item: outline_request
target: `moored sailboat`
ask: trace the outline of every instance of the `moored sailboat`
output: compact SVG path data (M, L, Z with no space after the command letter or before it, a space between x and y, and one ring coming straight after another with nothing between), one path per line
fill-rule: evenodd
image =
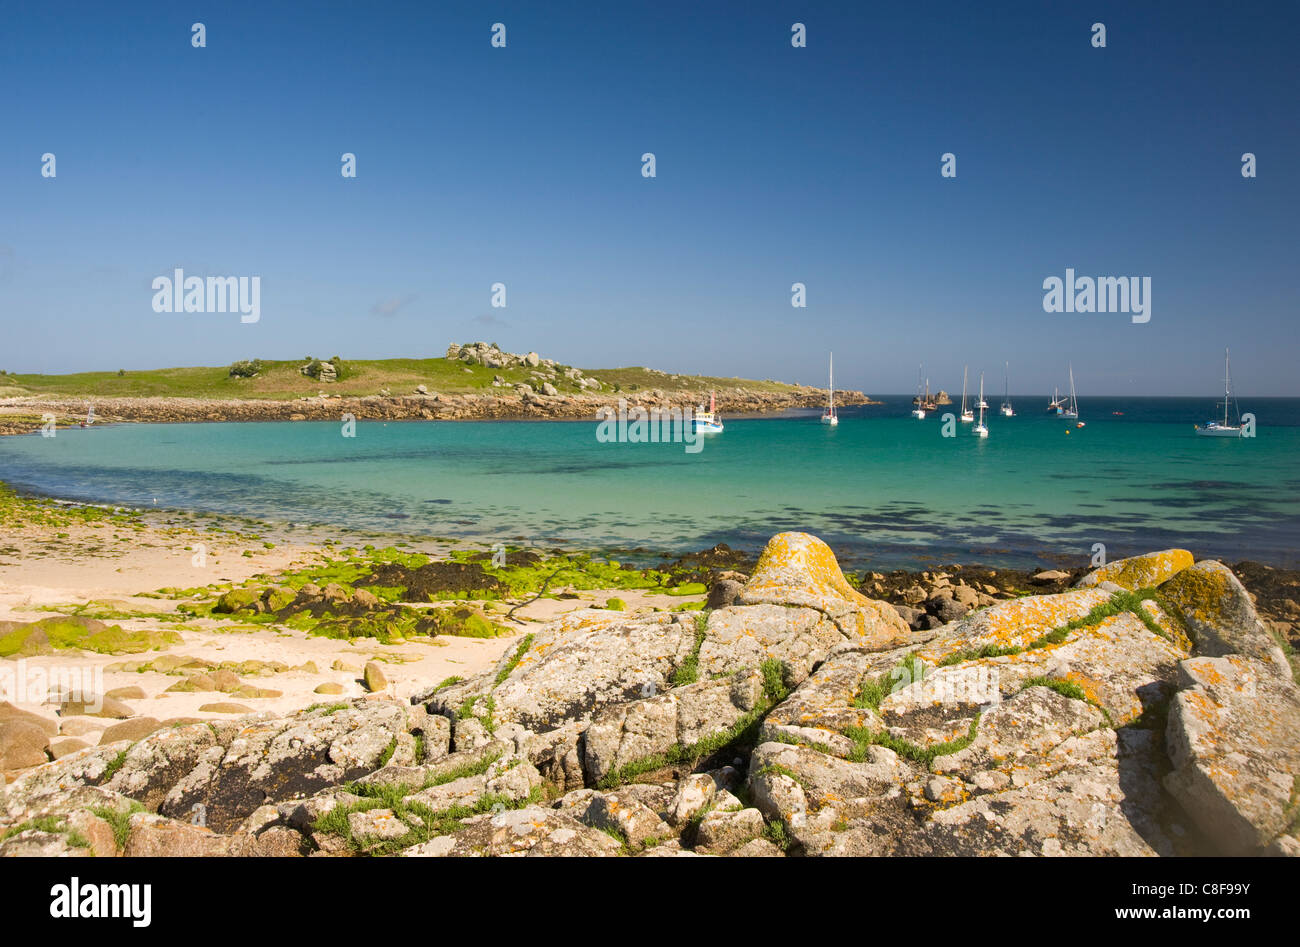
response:
M988 437L988 429L984 422L984 412L987 407L983 394L983 374L981 371L980 380L980 396L978 404L979 412L979 420L972 429L972 433L980 437Z
M834 403L833 372L833 353L831 353L828 375L828 405L821 418L821 422L830 425L837 425L839 420Z
M1236 404L1231 394L1229 351L1225 347L1225 394L1223 404L1223 418L1221 422L1217 419L1208 421L1205 425L1197 425L1195 429L1198 436L1226 437L1241 437L1243 430L1241 423L1239 408L1237 412L1236 424L1230 423L1229 414L1229 403Z
M1071 363L1069 370L1070 386L1070 393L1068 401L1061 407L1064 408L1057 413L1062 417L1069 419L1079 419L1077 399Z
M928 384L926 387L925 395L922 394L922 370L923 366L918 366L918 378L917 395L913 400L914 408L910 416L919 419L924 419L926 415L927 404L928 400Z
M974 419L973 411L967 406L967 382L968 374L967 367L964 365L963 376L963 384L962 403L960 420L963 422L972 422Z
M1000 408L1000 413L1006 417L1014 417L1014 410L1012 404L1009 399L1009 362L1006 362L1004 372L1004 396Z

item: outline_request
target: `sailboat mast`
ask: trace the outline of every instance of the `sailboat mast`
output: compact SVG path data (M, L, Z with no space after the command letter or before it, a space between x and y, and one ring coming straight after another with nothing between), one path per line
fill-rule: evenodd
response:
M1228 403L1230 399L1230 372L1229 349L1225 347L1225 390L1224 413L1224 427L1228 426L1228 418L1229 410Z
M829 384L828 397L828 409L833 409L833 353L831 353L830 358L828 384Z

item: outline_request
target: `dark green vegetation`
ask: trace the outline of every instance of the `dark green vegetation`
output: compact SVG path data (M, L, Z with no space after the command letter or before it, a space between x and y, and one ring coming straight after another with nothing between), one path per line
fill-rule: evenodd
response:
M584 554L550 555L508 548L505 564L496 565L490 552L459 550L444 561L390 547L379 549L369 545L362 550L345 550L343 557L273 577L256 576L237 586L227 585L162 591L188 600L177 608L185 616L231 615L254 624L280 623L309 633L336 638L375 637L383 643L439 634L474 637L494 637L506 630L467 602L489 602L572 595L572 590L637 589L673 594L698 594L688 568L639 569L614 561L603 561Z

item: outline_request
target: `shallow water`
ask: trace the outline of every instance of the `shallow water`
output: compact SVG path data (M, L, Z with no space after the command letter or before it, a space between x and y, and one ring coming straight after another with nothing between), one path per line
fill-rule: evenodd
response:
M830 542L847 565L885 569L958 561L1025 567L1046 562L1088 563L1094 543L1105 543L1109 558L1176 544L1231 561L1248 558L1293 568L1300 557L1300 399L1258 399L1241 406L1258 417L1258 437L1238 440L1196 438L1192 426L1212 411L1212 399L1080 399L1084 430L1044 414L1046 396L1013 396L1021 417L989 416L990 438L978 439L961 423L954 438L942 438L940 418L911 419L909 397L894 396L881 406L844 407L836 429L819 424L817 411L779 418L732 419L694 455L681 444L599 443L593 422L358 422L355 438L344 438L336 423L142 424L59 431L56 437L0 437L0 478L18 488L59 497L244 515L271 521L508 543L526 542L620 550L627 559L698 550L722 542L756 552L774 531L810 530Z

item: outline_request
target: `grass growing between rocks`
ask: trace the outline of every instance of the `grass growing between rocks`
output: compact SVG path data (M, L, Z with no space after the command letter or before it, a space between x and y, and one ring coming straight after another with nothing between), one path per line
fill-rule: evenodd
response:
M63 836L70 847L90 849L90 842L76 830L67 825L66 816L44 816L29 820L6 830L0 837L0 842L6 841L10 838L26 831L33 830Z
M896 665L888 671L864 679L853 702L853 706L860 709L878 710L882 702L891 692L923 677L925 665L913 653L909 653Z
M135 800L128 800L129 804L125 810L119 810L104 806L93 807L89 810L92 814L108 823L112 829L117 850L122 851L126 844L130 829L130 819L134 814L145 811L145 807Z
M530 632L522 640L511 658L496 676L494 686L498 686L503 683L519 664L532 646L535 636ZM438 690L444 685L440 684Z
M694 644L691 653L674 672L671 679L672 686L682 686L697 682L699 675L699 654L705 639L708 617L708 613L703 613L697 616Z
M501 794L486 794L471 806L455 805L443 810L434 810L426 805L406 801L411 792L386 794L348 805L339 805L315 821L312 832L337 835L354 854L372 856L390 855L461 829L465 820L473 816L493 811L520 809L540 802L543 795L541 787L535 787L527 797L517 800ZM409 829L399 838L370 841L354 836L349 817L354 813L371 811L377 809L387 809Z
M1066 679L1041 676L1029 678L1022 686L1022 690L1037 686L1046 687L1067 698L1091 702L1086 694L1079 685Z
M731 726L689 745L676 744L663 753L654 754L627 764L607 774L597 784L597 789L608 790L632 781L640 775L678 764L689 764L693 768L700 760L729 747L752 747L756 742L762 721L768 712L789 694L789 687L784 678L784 665L777 659L770 659L762 664L763 688L763 699L754 709L744 714Z
M947 741L924 747L893 736L887 730L876 732L864 727L847 727L843 733L855 742L850 758L854 762L865 762L871 745L881 746L893 751L901 757L929 767L935 758L957 752L969 746L975 739L982 714L976 714L970 724L967 734L954 740Z
M122 767L125 764L128 753L126 749L118 753L105 767L102 778L102 782L108 782Z

